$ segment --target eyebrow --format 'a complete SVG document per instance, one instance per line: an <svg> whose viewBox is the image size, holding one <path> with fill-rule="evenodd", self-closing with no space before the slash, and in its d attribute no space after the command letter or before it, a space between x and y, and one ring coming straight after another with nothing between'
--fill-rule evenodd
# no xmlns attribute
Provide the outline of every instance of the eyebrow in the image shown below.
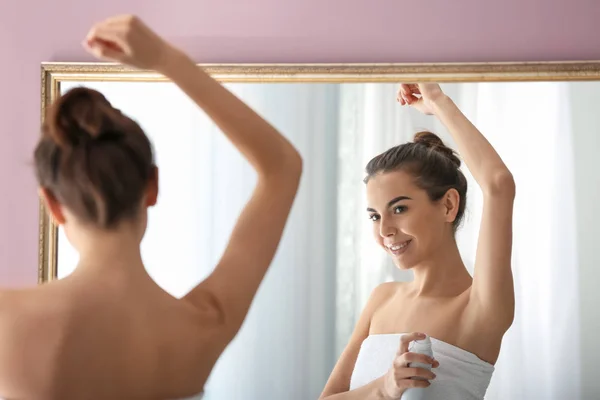
<svg viewBox="0 0 600 400"><path fill-rule="evenodd" d="M406 200L413 200L409 197L405 196L401 196L397 197L388 202L387 206L388 208L401 201ZM367 211L370 212L375 212L377 211L372 208L367 208Z"/></svg>

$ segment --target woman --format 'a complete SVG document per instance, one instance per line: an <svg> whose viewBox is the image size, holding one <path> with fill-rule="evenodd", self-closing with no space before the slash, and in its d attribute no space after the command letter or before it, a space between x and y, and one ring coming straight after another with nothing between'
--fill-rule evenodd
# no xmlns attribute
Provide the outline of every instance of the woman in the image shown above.
<svg viewBox="0 0 600 400"><path fill-rule="evenodd" d="M234 228L229 244L213 273L182 299L173 298L156 285L144 269L140 253L140 244L146 228L148 207L155 205L158 191L158 173L148 138L137 124L112 106L100 93L84 88L73 89L57 101L49 111L35 155L36 164L42 195L55 221L63 226L67 236L80 255L80 262L76 270L67 278L31 289L0 293L0 396L10 399L172 399L195 395L201 391L217 359L239 330L277 248L299 185L302 163L298 151L271 126L194 64L187 56L164 41L134 16L117 16L92 27L84 46L97 57L157 71L173 81L208 114L256 170L258 178L255 190ZM169 132L177 142L177 131Z"/></svg>
<svg viewBox="0 0 600 400"><path fill-rule="evenodd" d="M388 253L398 268L414 270L414 281L407 283L384 283L373 291L346 348L337 363L322 394L321 399L400 399L407 388L426 388L428 400L482 399L489 383L500 349L502 337L511 325L514 317L514 294L511 267L512 219L515 184L510 172L494 149L436 84L403 85L399 89L397 101L403 106L408 104L426 114L435 115L450 131L466 163L483 192L484 204L474 274L470 276L461 258L455 239L455 233L464 215L466 200L467 182L460 168L460 159L435 135L428 132L417 133L413 142L397 146L377 156L368 163L366 183L368 210L377 242ZM425 334L431 337L434 357L409 352L409 342L424 338ZM415 362L430 364L434 369L410 368L409 364Z"/></svg>

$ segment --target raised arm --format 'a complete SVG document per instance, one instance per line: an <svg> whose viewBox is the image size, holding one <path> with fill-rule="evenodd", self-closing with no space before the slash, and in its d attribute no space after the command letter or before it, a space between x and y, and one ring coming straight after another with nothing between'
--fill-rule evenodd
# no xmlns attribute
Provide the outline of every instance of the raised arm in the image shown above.
<svg viewBox="0 0 600 400"><path fill-rule="evenodd" d="M210 276L185 296L184 300L204 310L208 308L217 312L227 330L223 336L226 341L231 339L240 328L261 282L276 252L300 182L302 163L299 153L282 135L240 100L193 63L187 56L164 41L138 19L131 16L119 16L108 20L94 27L88 36L86 45L90 51L99 57L114 60L141 68L155 70L169 78L176 84L213 120L226 136L250 163L257 173L258 181L252 196L239 217L223 256Z"/></svg>
<svg viewBox="0 0 600 400"><path fill-rule="evenodd" d="M202 305L213 299L221 310L225 322L234 334L241 326L257 291L277 250L299 185L302 168L301 157L293 146L268 123L230 92L200 69L183 54L174 53L164 74L169 77L201 107L256 170L258 177L256 188L241 214L234 228L224 254L211 275L188 294L185 299Z"/></svg>
<svg viewBox="0 0 600 400"><path fill-rule="evenodd" d="M449 97L445 95L437 84L420 84L418 85L401 85L398 95L398 101L402 104L408 104L427 114L433 114L441 121L451 134L458 147L458 151L482 190L484 199L483 211L478 242L471 299L482 308L480 315L486 315L490 323L497 324L506 329L511 325L514 315L514 290L511 266L513 205L515 194L515 183L511 173L492 146Z"/></svg>

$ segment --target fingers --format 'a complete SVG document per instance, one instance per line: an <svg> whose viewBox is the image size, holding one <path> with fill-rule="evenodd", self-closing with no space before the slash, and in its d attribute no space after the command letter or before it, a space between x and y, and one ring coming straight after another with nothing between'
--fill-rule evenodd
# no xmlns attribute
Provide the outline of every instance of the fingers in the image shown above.
<svg viewBox="0 0 600 400"><path fill-rule="evenodd" d="M130 52L128 44L127 37L139 22L137 17L129 15L120 15L105 20L93 26L86 37L84 44L86 48L96 55L105 56L109 56L113 58L121 53L126 54Z"/></svg>
<svg viewBox="0 0 600 400"><path fill-rule="evenodd" d="M418 97L411 93L407 98L408 104L413 105L411 104L417 103L421 100L423 100L419 97Z"/></svg>
<svg viewBox="0 0 600 400"><path fill-rule="evenodd" d="M432 380L436 378L436 374L427 369L423 368L413 367L407 368L399 368L395 370L395 376L396 380L410 379L419 380Z"/></svg>
<svg viewBox="0 0 600 400"><path fill-rule="evenodd" d="M86 50L97 58L102 60L113 61L117 61L121 62L124 58L124 52L120 48L109 42L98 41L92 41L88 43L83 43Z"/></svg>
<svg viewBox="0 0 600 400"><path fill-rule="evenodd" d="M398 88L396 100L402 105L406 105L406 103L403 96L403 86L405 85L400 85L399 90Z"/></svg>
<svg viewBox="0 0 600 400"><path fill-rule="evenodd" d="M425 339L426 335L422 333L414 332L415 333L406 334L401 336L400 340L399 353L402 354L408 352L410 342L417 340L420 340Z"/></svg>
<svg viewBox="0 0 600 400"><path fill-rule="evenodd" d="M402 105L413 105L414 103L418 103L421 98L415 95L421 96L421 92L420 88L418 84L401 84L399 89L397 93L397 101Z"/></svg>
<svg viewBox="0 0 600 400"><path fill-rule="evenodd" d="M124 36L124 29L117 24L113 23L101 23L92 27L92 28L88 33L86 37L86 41L91 42L100 39L105 41L114 43L121 46L125 45Z"/></svg>
<svg viewBox="0 0 600 400"><path fill-rule="evenodd" d="M414 353L412 352L408 352L403 354L398 357L399 361L405 364L410 363L418 363L427 364L432 365L437 361L425 354Z"/></svg>
<svg viewBox="0 0 600 400"><path fill-rule="evenodd" d="M408 84L401 84L398 91L397 96L397 100L401 103L399 104L404 105L408 104L408 98L410 94L410 88Z"/></svg>
<svg viewBox="0 0 600 400"><path fill-rule="evenodd" d="M428 381L424 380L419 380L407 379L400 382L398 382L398 386L408 389L411 388L425 388L430 386L432 384Z"/></svg>
<svg viewBox="0 0 600 400"><path fill-rule="evenodd" d="M428 364L432 366L432 368L438 368L440 364L439 365L439 361L424 354L408 352L402 354L401 355L399 351L397 356L394 361L394 367L398 368L403 367L408 367L408 363L415 363Z"/></svg>
<svg viewBox="0 0 600 400"><path fill-rule="evenodd" d="M123 32L115 26L100 24L91 29L85 40L84 45L88 51L100 58L105 58L118 59L128 52L126 41L125 43Z"/></svg>
<svg viewBox="0 0 600 400"><path fill-rule="evenodd" d="M417 378L428 379L434 379L436 375L428 369L419 367L409 366L410 363L419 363L432 365L436 363L439 365L434 359L428 356L416 353L405 353L395 359L393 365L395 372L395 377L398 379Z"/></svg>
<svg viewBox="0 0 600 400"><path fill-rule="evenodd" d="M415 93L417 92L410 90L412 91L410 91L404 95L405 100L407 103L407 104L411 105L418 102L421 98L416 96Z"/></svg>
<svg viewBox="0 0 600 400"><path fill-rule="evenodd" d="M156 69L168 58L167 54L170 49L169 45L136 17L128 15L121 15L103 21L92 28L84 41L84 47L98 58L107 59L142 69Z"/></svg>

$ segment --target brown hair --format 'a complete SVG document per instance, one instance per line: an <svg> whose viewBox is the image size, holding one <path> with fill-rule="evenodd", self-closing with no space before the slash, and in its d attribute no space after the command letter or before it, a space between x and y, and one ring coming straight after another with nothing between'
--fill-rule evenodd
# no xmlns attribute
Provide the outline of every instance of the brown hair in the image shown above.
<svg viewBox="0 0 600 400"><path fill-rule="evenodd" d="M42 127L42 135L35 151L36 175L41 187L83 221L104 228L112 228L125 219L136 217L144 193L150 180L156 174L151 142L137 123L114 108L102 94L94 90L82 87L72 89L58 99L49 109Z"/></svg>
<svg viewBox="0 0 600 400"><path fill-rule="evenodd" d="M389 149L370 160L366 167L367 177L363 180L366 184L375 174L400 170L405 170L415 177L416 185L427 192L429 197L433 201L439 201L449 189L455 189L459 194L459 206L453 226L455 232L463 219L466 205L467 181L460 168L461 162L457 155L451 148L447 147L436 134L426 131L416 133L412 142L402 144Z"/></svg>

